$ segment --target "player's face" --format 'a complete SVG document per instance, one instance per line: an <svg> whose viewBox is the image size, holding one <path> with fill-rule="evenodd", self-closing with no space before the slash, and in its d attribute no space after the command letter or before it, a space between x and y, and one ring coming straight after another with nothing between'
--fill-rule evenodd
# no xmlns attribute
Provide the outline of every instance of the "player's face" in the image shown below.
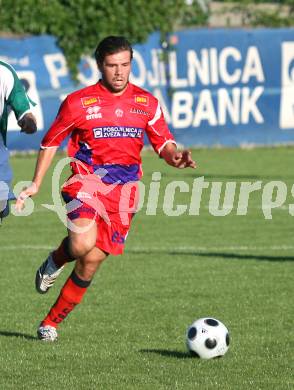
<svg viewBox="0 0 294 390"><path fill-rule="evenodd" d="M131 63L130 52L127 50L105 56L103 63L99 68L102 75L102 79L105 86L113 93L118 95L123 93L127 86L128 81L131 68Z"/></svg>

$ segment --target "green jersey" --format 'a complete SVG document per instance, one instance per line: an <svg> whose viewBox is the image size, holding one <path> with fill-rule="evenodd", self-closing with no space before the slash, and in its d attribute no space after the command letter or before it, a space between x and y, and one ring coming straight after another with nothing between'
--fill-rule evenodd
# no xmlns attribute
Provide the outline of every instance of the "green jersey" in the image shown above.
<svg viewBox="0 0 294 390"><path fill-rule="evenodd" d="M13 197L13 194L9 192L8 188L12 179L12 171L9 162L9 152L6 146L7 125L8 121L9 108L12 109L18 121L28 112L30 112L30 101L24 89L24 88L15 71L11 66L0 60L0 220L7 215L8 211L7 199Z"/></svg>
<svg viewBox="0 0 294 390"><path fill-rule="evenodd" d="M7 124L8 120L8 106L13 110L17 120L20 120L25 114L25 113L30 111L30 102L28 97L21 82L18 77L15 71L11 66L4 62L0 60L0 133L2 137L4 145L6 145Z"/></svg>

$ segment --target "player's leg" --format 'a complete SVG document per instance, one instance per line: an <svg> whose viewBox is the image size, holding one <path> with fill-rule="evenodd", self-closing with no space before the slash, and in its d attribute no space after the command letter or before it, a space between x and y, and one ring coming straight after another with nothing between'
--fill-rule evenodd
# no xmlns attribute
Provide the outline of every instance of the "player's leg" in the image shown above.
<svg viewBox="0 0 294 390"><path fill-rule="evenodd" d="M56 279L60 274L64 268L64 265L68 262L74 261L77 258L90 251L95 245L97 227L93 220L95 217L95 210L82 203L78 209L68 212L68 237L64 238L60 245L55 251L51 252L36 272L35 282L36 290L41 294L45 294L53 285ZM63 197L67 203L74 199L75 193L71 196L66 196L63 192Z"/></svg>
<svg viewBox="0 0 294 390"><path fill-rule="evenodd" d="M43 340L48 341L54 341L57 337L56 329L58 325L72 310L82 299L83 296L90 284L92 278L100 264L107 256L104 252L95 247L97 234L97 224L86 218L79 218L74 221L76 229L69 229L68 233L69 235L68 245L71 252L77 259L76 266L72 273L64 285L57 300L41 324L38 330L38 337Z"/></svg>
<svg viewBox="0 0 294 390"><path fill-rule="evenodd" d="M0 225L2 224L2 220L9 215L9 204L7 203L4 208L4 205L2 208L1 202L0 200Z"/></svg>
<svg viewBox="0 0 294 390"><path fill-rule="evenodd" d="M14 200L15 198L14 194L10 191L10 187L12 179L12 171L9 162L9 157L8 152L1 143L0 139L0 153L1 157L0 166L0 224L2 223L2 219L6 218L9 214L10 210L9 203L10 200Z"/></svg>
<svg viewBox="0 0 294 390"><path fill-rule="evenodd" d="M98 248L95 247L85 255L77 259L75 267L62 289L59 296L47 315L42 322L38 330L38 336L41 340L48 341L54 341L57 337L57 332L56 330L58 326L68 315L74 308L78 304L81 302L84 295L90 285L91 281L100 265L106 258L107 254Z"/></svg>
<svg viewBox="0 0 294 390"><path fill-rule="evenodd" d="M72 221L73 223L68 230L69 244L69 251L75 258L79 258L85 255L89 252L94 248L96 244L97 234L97 223L93 219L82 217L84 218L79 218Z"/></svg>
<svg viewBox="0 0 294 390"><path fill-rule="evenodd" d="M107 223L103 218L99 218L99 232L97 237L96 223L94 229L92 229L93 222L89 221L91 224L88 228L86 234L81 233L81 229L74 229L69 231L70 243L70 251L77 259L75 269L64 286L59 297L42 323L38 331L38 337L43 340L54 341L57 337L57 333L56 329L59 323L63 321L76 305L80 303L96 271L102 262L106 258L108 253L116 255L122 254L125 242L130 225L133 213L124 213L126 218L122 218L119 212L118 214L111 214L111 224ZM74 220L78 227L85 227L83 218ZM95 247L92 248L94 242Z"/></svg>

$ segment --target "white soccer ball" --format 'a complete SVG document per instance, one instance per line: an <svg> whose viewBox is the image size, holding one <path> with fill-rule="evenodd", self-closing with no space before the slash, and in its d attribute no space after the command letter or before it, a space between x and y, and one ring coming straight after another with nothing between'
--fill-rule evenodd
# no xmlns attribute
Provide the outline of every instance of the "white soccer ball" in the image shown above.
<svg viewBox="0 0 294 390"><path fill-rule="evenodd" d="M192 355L199 357L203 359L209 359L223 356L227 352L229 347L230 339L229 332L225 325L220 321L214 318L200 318L192 323L188 328L187 333L186 340L188 349Z"/></svg>

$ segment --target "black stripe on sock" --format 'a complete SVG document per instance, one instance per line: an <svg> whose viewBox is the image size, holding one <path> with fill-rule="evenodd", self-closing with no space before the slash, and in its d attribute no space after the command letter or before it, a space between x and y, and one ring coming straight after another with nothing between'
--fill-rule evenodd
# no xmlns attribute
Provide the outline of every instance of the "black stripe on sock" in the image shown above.
<svg viewBox="0 0 294 390"><path fill-rule="evenodd" d="M85 281L79 278L77 274L76 274L74 270L73 270L70 276L71 280L77 285L80 287L85 288L89 287L89 286L91 283L91 281Z"/></svg>

